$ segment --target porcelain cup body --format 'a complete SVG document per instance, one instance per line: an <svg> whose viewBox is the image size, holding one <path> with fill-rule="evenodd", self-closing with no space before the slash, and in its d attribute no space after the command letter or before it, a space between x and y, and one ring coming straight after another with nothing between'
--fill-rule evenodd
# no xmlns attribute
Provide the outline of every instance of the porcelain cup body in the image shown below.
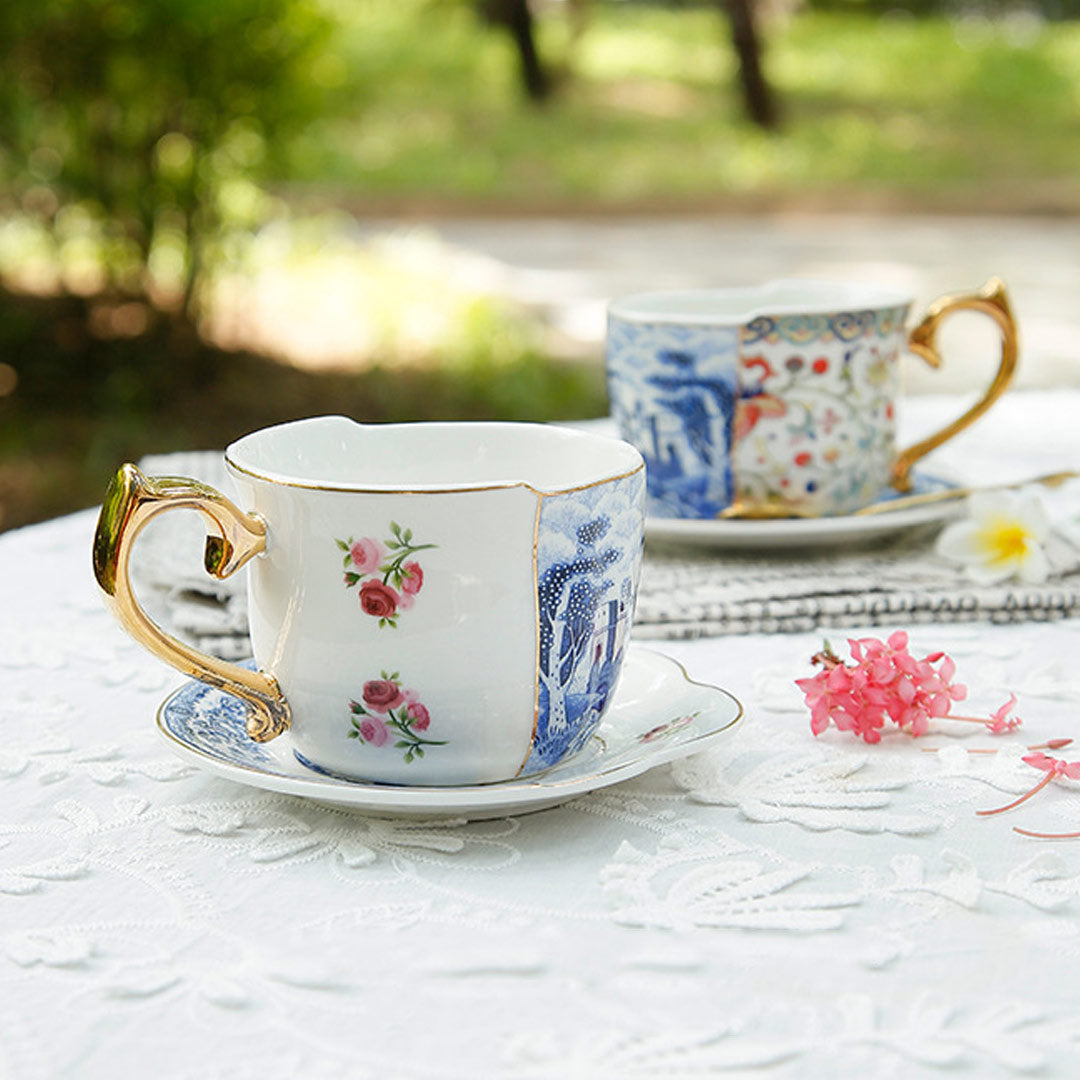
<svg viewBox="0 0 1080 1080"><path fill-rule="evenodd" d="M606 359L612 410L622 436L639 448L647 462L649 512L664 517L712 518L736 503L788 507L807 515L843 514L870 503L888 487L896 449L896 405L900 384L899 359L905 344L910 296L864 285L807 281L777 281L758 288L647 293L616 300L609 308Z"/></svg>
<svg viewBox="0 0 1080 1080"><path fill-rule="evenodd" d="M644 466L638 451L620 440L544 425L484 423L360 425L342 417L322 417L274 427L247 436L228 448L225 459L245 515L266 525L263 549L248 560L250 638L258 671L275 682L290 714L292 748L303 763L337 776L399 784L452 785L504 780L541 771L579 749L598 726L618 676L631 624L643 544Z"/></svg>

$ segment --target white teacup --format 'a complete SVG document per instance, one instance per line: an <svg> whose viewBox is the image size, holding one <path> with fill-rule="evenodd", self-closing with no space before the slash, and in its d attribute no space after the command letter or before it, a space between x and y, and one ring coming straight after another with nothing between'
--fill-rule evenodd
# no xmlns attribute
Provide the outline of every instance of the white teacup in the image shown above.
<svg viewBox="0 0 1080 1080"><path fill-rule="evenodd" d="M343 417L320 417L268 428L239 439L225 455L247 513L207 485L183 478L145 478L133 465L122 466L105 497L94 546L95 575L118 617L133 636L175 667L248 702L250 737L263 742L288 728L296 757L315 768L350 778L410 785L454 785L503 780L544 770L582 747L600 722L619 673L634 607L643 541L645 468L639 452L623 442L568 429L513 423L358 424ZM249 621L257 671L207 656L166 634L147 617L132 594L128 570L131 545L147 519L178 506L198 509L207 519L206 567L221 578L249 565Z"/></svg>
<svg viewBox="0 0 1080 1080"><path fill-rule="evenodd" d="M1016 330L1003 284L994 278L980 292L938 300L909 335L904 325L913 300L905 294L857 282L777 281L755 288L643 293L613 301L608 314L607 369L612 410L622 436L640 449L647 463L649 512L657 516L685 518L818 516L850 513L875 501L889 489L908 490L913 463L979 417L1008 386L1017 359ZM936 327L950 312L967 308L987 314L1001 327L1003 345L998 373L981 399L948 427L900 453L896 447L896 407L900 391L899 357L906 346L936 367L942 362L935 346Z"/></svg>

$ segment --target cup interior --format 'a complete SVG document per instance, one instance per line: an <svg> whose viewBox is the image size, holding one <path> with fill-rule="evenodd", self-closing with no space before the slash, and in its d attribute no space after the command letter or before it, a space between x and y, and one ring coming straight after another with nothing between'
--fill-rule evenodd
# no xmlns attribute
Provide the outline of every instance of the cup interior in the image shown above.
<svg viewBox="0 0 1080 1080"><path fill-rule="evenodd" d="M685 323L700 325L737 325L762 315L778 316L808 314L824 314L900 307L911 303L911 297L898 291L857 282L785 279L754 287L644 292L620 298L609 306L611 317L634 322Z"/></svg>
<svg viewBox="0 0 1080 1080"><path fill-rule="evenodd" d="M229 446L225 458L233 470L262 479L294 486L341 490L394 491L403 489L425 491L460 490L523 485L551 494L621 476L644 466L636 449L616 439L544 424L464 422L363 425L341 415L305 419L264 429L246 436Z"/></svg>

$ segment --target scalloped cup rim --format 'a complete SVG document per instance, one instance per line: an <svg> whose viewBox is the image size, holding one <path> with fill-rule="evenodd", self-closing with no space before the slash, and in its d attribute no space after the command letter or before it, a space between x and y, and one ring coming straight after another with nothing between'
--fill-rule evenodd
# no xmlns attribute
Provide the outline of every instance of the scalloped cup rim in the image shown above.
<svg viewBox="0 0 1080 1080"><path fill-rule="evenodd" d="M225 463L232 473L288 487L333 491L380 493L439 493L524 488L542 495L555 495L598 485L644 470L642 455L626 441L554 425L509 421L448 421L364 424L339 414L300 419L264 428L235 440L225 450ZM363 442L376 439L387 445L378 458L360 452ZM416 436L426 436L426 449L415 449Z"/></svg>
<svg viewBox="0 0 1080 1080"><path fill-rule="evenodd" d="M609 317L636 323L739 327L759 317L810 316L907 307L913 302L913 296L900 290L871 284L820 279L791 279L774 280L757 286L729 288L654 290L624 295L608 304Z"/></svg>

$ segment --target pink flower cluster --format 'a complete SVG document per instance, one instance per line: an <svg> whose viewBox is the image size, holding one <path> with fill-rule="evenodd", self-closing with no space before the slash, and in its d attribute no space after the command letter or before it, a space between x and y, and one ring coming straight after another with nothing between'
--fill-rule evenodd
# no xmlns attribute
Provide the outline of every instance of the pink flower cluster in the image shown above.
<svg viewBox="0 0 1080 1080"><path fill-rule="evenodd" d="M338 547L344 554L344 582L347 588L359 587L358 592L361 608L367 614L379 620L379 626L396 626L400 612L410 610L424 583L424 570L412 556L417 552L437 546L432 544L414 544L411 529L404 529L395 522L390 524L391 537L383 542L371 537L335 541Z"/></svg>
<svg viewBox="0 0 1080 1080"><path fill-rule="evenodd" d="M409 610L423 583L423 570L416 561L408 561L397 565L392 564L386 568L399 584L399 590L395 589L385 581L373 578L363 581L359 590L360 605L367 614L381 618L392 618L400 610ZM354 583L355 579L377 574L386 555L385 549L380 542L371 538L364 538L351 545L350 554L356 571L346 577L346 585Z"/></svg>
<svg viewBox="0 0 1080 1080"><path fill-rule="evenodd" d="M400 730L404 728L409 732L426 731L430 724L430 715L426 706L421 703L415 691L401 687L396 680L388 678L369 680L364 683L362 693L364 709L358 708L358 703L352 702L353 713L366 711L365 718L359 722L358 730L363 741L375 746L383 746L389 735L387 721ZM400 710L396 716L393 710Z"/></svg>
<svg viewBox="0 0 1080 1080"><path fill-rule="evenodd" d="M823 668L813 677L795 680L811 710L811 730L818 736L832 723L840 730L852 732L869 743L878 743L887 720L915 737L926 733L931 719L948 716L953 702L966 698L966 687L953 681L956 663L940 650L917 660L908 650L908 634L897 630L884 642L874 638L848 639L854 664L845 665L828 647L812 659ZM1001 709L1003 723L1007 705Z"/></svg>

